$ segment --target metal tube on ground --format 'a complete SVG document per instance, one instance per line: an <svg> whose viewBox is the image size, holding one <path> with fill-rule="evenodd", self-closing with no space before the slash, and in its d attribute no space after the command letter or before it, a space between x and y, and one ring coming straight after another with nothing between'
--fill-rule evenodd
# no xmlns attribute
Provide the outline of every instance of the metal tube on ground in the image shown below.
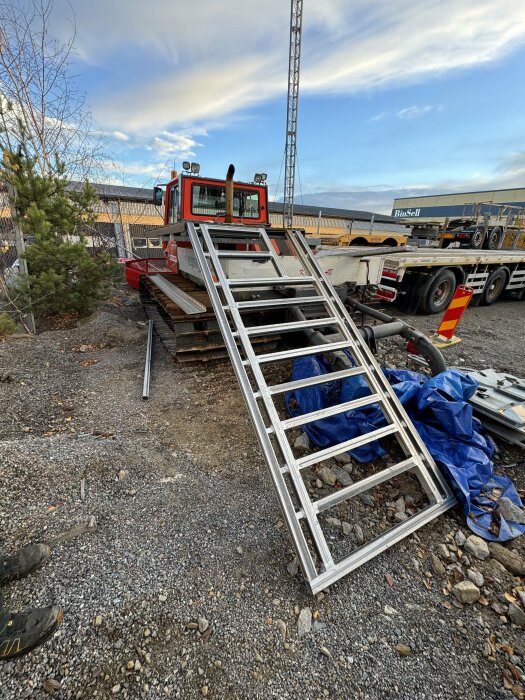
<svg viewBox="0 0 525 700"><path fill-rule="evenodd" d="M149 399L150 384L151 366L151 362L153 339L153 321L149 319L148 324L148 330L147 343L145 363L144 375L143 388L143 392L142 399Z"/></svg>

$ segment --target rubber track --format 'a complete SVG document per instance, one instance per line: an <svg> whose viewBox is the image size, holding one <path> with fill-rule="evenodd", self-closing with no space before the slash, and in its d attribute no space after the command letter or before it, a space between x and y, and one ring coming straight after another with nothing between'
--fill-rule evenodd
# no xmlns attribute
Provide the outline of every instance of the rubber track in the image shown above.
<svg viewBox="0 0 525 700"><path fill-rule="evenodd" d="M216 321L206 292L187 280L174 275L167 278L173 283L180 284L181 289L194 296L211 309L204 314L186 315L159 290L146 280L140 286L140 296L147 318L153 321L155 334L159 337L169 354L179 363L205 362L229 358L218 327L207 329L208 324L215 327ZM259 337L257 344L261 351L268 352L275 349L279 336ZM193 323L199 324L202 322L206 327L199 330L195 329Z"/></svg>

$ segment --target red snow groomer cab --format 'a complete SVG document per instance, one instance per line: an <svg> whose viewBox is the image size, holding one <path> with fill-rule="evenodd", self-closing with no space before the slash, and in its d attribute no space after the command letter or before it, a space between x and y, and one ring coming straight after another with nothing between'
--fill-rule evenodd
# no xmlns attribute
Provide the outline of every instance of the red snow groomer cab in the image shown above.
<svg viewBox="0 0 525 700"><path fill-rule="evenodd" d="M200 177L200 164L184 162L182 174L172 170L170 181L166 184L154 186L153 199L155 205L163 210L164 226L153 230L155 237L161 239L165 262L156 258L143 259L131 261L126 267L126 279L129 284L138 289L141 276L152 274L182 273L192 278L195 271L191 263L193 259L188 250L191 246L185 234L186 223L221 223L269 227L268 196L265 173L256 173L252 183L233 182L234 166L230 166L225 180Z"/></svg>
<svg viewBox="0 0 525 700"><path fill-rule="evenodd" d="M181 173L172 172L172 179L164 186L155 187L154 196L156 204L164 207L164 229L158 230L162 237L165 257L169 270L174 273L187 273L191 276L192 270L185 267L181 254L184 250L191 247L189 241L184 241L184 229L187 222L198 223L202 222L236 224L251 226L269 226L267 185L263 184L266 179L266 174L256 174L252 183L233 182L234 167L230 166L225 180L200 177L199 172L200 168L199 164L186 162L182 164L185 172Z"/></svg>
<svg viewBox="0 0 525 700"><path fill-rule="evenodd" d="M156 206L164 206L164 225L187 221L200 222L217 222L246 224L252 226L269 225L267 186L263 184L266 179L266 174L256 174L253 183L233 182L234 166L230 166L226 180L199 177L199 164L186 162L182 164L189 172L178 173L173 170L171 181L164 186L158 186L153 189ZM231 213L227 211L227 186L233 187L233 205Z"/></svg>

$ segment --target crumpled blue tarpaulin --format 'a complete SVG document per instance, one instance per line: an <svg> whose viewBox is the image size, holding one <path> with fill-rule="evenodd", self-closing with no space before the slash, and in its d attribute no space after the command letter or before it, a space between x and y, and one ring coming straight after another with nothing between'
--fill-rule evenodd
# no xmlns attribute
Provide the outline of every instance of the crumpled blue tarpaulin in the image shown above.
<svg viewBox="0 0 525 700"><path fill-rule="evenodd" d="M494 465L491 458L494 451L494 444L490 438L481 434L479 421L473 417L472 406L467 402L477 388L476 381L456 370L448 370L432 378L416 372L385 369L384 372L432 456L447 477L458 499L462 504L470 529L487 540L506 541L524 533L525 526L505 520L497 513L498 499L504 496L521 508L521 501L509 477L493 475ZM304 425L303 429L314 444L320 447L331 446L381 427L386 421L378 405L373 405L343 413ZM285 402L291 417L362 397L371 393L367 383L360 375L290 392L285 395ZM322 355L298 358L293 364L292 380L329 373L331 368ZM385 449L376 441L350 451L351 456L362 463L385 455Z"/></svg>

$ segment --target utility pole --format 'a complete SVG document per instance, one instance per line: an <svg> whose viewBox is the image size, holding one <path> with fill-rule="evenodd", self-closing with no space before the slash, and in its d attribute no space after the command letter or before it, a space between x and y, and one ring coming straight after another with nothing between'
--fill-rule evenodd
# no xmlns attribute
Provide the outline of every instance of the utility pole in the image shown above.
<svg viewBox="0 0 525 700"><path fill-rule="evenodd" d="M16 199L16 190L12 184L7 182L7 191L11 213L11 219L15 236L15 242L17 253L19 268L19 274L28 276L28 270L27 261L25 257L25 243L22 230L18 222L15 203ZM28 312L22 314L22 322L31 333L36 334L36 326L33 312L31 308Z"/></svg>
<svg viewBox="0 0 525 700"><path fill-rule="evenodd" d="M283 228L293 228L294 187L295 183L296 155L297 151L296 146L297 121L299 90L300 61L301 45L303 0L291 0L289 62L286 139L285 156L284 200L283 213Z"/></svg>

